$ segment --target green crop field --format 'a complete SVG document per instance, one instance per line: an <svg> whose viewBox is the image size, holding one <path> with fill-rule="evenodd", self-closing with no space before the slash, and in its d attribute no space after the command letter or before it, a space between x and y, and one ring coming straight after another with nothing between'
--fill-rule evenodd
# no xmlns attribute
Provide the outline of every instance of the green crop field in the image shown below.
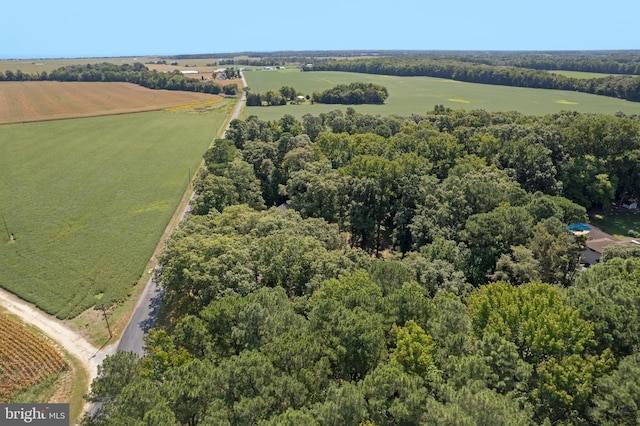
<svg viewBox="0 0 640 426"><path fill-rule="evenodd" d="M602 78L607 77L612 75L610 74L601 73L587 72L576 71L556 70L550 70L547 72L551 73L561 75L568 77L579 79L585 79Z"/></svg>
<svg viewBox="0 0 640 426"><path fill-rule="evenodd" d="M24 124L0 125L0 285L44 310L61 318L74 317L97 302L120 300L127 296L143 272L187 187L189 178L198 167L204 153L226 119L226 110L204 113L164 111Z"/></svg>
<svg viewBox="0 0 640 426"><path fill-rule="evenodd" d="M523 88L469 83L426 77L401 77L339 72L305 72L295 69L280 71L248 71L244 73L248 85L253 92L265 92L270 89L278 90L281 86L289 86L306 95L310 95L315 91L322 91L340 84L345 84L356 81L377 83L387 87L389 96L384 105L359 105L353 106L358 112L377 115L394 115L407 116L413 114L423 114L440 104L453 109L484 109L488 111L518 111L527 115L542 115L563 110L572 110L583 112L613 114L620 111L629 114L640 114L640 104L614 98L567 91ZM337 109L345 110L348 106L343 105L308 104L271 107L247 107L244 111L244 117L255 115L264 120L277 120L285 114L290 114L298 118L308 113L315 115Z"/></svg>

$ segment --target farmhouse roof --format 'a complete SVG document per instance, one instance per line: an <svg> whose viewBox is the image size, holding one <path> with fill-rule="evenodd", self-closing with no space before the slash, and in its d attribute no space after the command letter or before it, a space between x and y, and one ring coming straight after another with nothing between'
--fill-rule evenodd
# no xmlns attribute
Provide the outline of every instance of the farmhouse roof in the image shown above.
<svg viewBox="0 0 640 426"><path fill-rule="evenodd" d="M630 238L617 239L617 238L593 226L592 229L589 233L589 238L586 244L588 248L596 252L601 254L604 248L610 245L617 244L628 243L633 240Z"/></svg>
<svg viewBox="0 0 640 426"><path fill-rule="evenodd" d="M587 247L592 250L596 252L601 254L604 249L610 245L617 244L621 243L621 241L614 240L607 238L602 238L598 239L593 239L586 242Z"/></svg>

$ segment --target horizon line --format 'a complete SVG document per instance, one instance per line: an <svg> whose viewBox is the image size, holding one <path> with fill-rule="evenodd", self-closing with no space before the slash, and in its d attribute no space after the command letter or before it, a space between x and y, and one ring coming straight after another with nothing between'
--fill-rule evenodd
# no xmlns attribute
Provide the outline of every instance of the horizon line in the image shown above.
<svg viewBox="0 0 640 426"><path fill-rule="evenodd" d="M566 53L600 53L625 52L640 54L640 49L627 49L623 48L609 49L420 49L384 48L382 49L289 49L267 50L250 50L219 52L195 53L149 53L145 54L99 55L57 55L53 54L49 55L17 56L4 56L0 53L0 60L40 60L73 59L120 58L143 58L156 57L160 58L193 57L205 58L210 57L229 57L255 55L267 55L286 54L295 56L313 53L330 53L341 52L364 53L395 52L447 53Z"/></svg>

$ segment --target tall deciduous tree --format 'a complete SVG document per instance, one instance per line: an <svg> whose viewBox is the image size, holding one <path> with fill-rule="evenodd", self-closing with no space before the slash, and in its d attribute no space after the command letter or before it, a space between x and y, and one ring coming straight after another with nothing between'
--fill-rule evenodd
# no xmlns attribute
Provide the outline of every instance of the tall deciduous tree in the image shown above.
<svg viewBox="0 0 640 426"><path fill-rule="evenodd" d="M424 378L405 372L398 363L390 362L388 363L380 363L360 384L364 394L370 419L375 425L396 424L420 424L423 420L422 416L427 409L428 390L423 386Z"/></svg>
<svg viewBox="0 0 640 426"><path fill-rule="evenodd" d="M487 275L494 272L497 260L501 255L509 253L511 246L523 246L527 244L531 235L531 230L533 223L533 219L525 207L516 207L505 205L497 208L487 213L480 213L469 217L461 234L462 238L470 248L471 258L471 279L478 284L486 281Z"/></svg>
<svg viewBox="0 0 640 426"><path fill-rule="evenodd" d="M383 355L385 348L385 338L383 330L384 318L380 312L383 301L381 288L371 281L365 271L356 271L351 274L345 274L338 279L328 280L310 298L308 315L312 330L317 330L323 337L325 342L336 349L335 374L338 379L361 380L371 368L375 367Z"/></svg>
<svg viewBox="0 0 640 426"><path fill-rule="evenodd" d="M391 213L392 203L396 188L396 180L399 171L398 164L379 156L362 155L356 157L346 166L339 170L350 178L349 183L350 204L348 210L349 229L352 234L352 243L362 248L369 250L377 255L383 247L383 241L386 222L391 219Z"/></svg>
<svg viewBox="0 0 640 426"><path fill-rule="evenodd" d="M563 166L561 174L564 188L564 195L571 200L587 208L599 207L600 208L608 208L614 199L617 185L617 178L609 174L610 172L605 160L591 155L587 155L580 157L571 157Z"/></svg>
<svg viewBox="0 0 640 426"><path fill-rule="evenodd" d="M301 296L310 292L307 286L312 277L318 273L315 269L315 260L323 255L326 250L319 241L311 237L294 236L283 234L274 234L256 241L254 250L255 256L255 267L262 284L273 287L280 287L286 290L290 297Z"/></svg>
<svg viewBox="0 0 640 426"><path fill-rule="evenodd" d="M484 286L468 297L469 314L475 333L480 337L488 333L496 333L515 343L523 359L534 364L551 357L561 357L566 355L579 354L589 347L595 347L593 324L580 318L579 311L565 304L562 294L559 290L547 284L536 282L514 287L510 283L499 282Z"/></svg>
<svg viewBox="0 0 640 426"><path fill-rule="evenodd" d="M553 217L538 223L533 229L533 236L528 246L531 250L535 258L538 263L540 279L547 283L567 285L571 283L575 278L579 264L579 260L584 247L583 240L579 237L577 238L567 232L566 224Z"/></svg>
<svg viewBox="0 0 640 426"><path fill-rule="evenodd" d="M257 209L264 208L264 201L260 187L260 181L256 178L253 167L248 163L239 159L235 159L228 164L222 173L223 177L230 179L235 185L238 196L238 204L247 204L251 207Z"/></svg>
<svg viewBox="0 0 640 426"><path fill-rule="evenodd" d="M391 336L395 338L395 347L391 352L390 356L392 361L396 361L409 373L416 374L421 377L427 377L434 366L433 354L435 349L435 345L431 336L427 334L414 320L408 320L403 327L398 327L394 325L391 331Z"/></svg>
<svg viewBox="0 0 640 426"><path fill-rule="evenodd" d="M238 204L240 197L235 183L229 178L223 176L219 176L211 173L208 173L203 176L198 178L194 184L194 188L196 195L195 199L191 202L191 213L198 215L206 215L213 209L222 212L225 207Z"/></svg>
<svg viewBox="0 0 640 426"><path fill-rule="evenodd" d="M507 171L485 166L478 168L474 167L469 170L462 167L450 171L449 176L440 183L433 192L418 202L416 214L411 227L417 242L421 245L432 240L437 234L451 240L456 239L459 231L464 228L466 221L472 214L487 213L503 203L508 203L514 206L522 205L526 198L526 193L513 179Z"/></svg>
<svg viewBox="0 0 640 426"><path fill-rule="evenodd" d="M166 250L162 258L163 266L160 273L160 279L167 292L167 297L176 302L189 303L189 311L196 312L224 294L234 293L246 294L255 289L259 286L252 265L250 254L246 243L240 239L217 234L211 235L198 235L172 239L168 242Z"/></svg>
<svg viewBox="0 0 640 426"><path fill-rule="evenodd" d="M568 302L580 310L583 317L593 322L596 333L596 337L601 348L611 348L616 356L625 356L640 350L640 259L636 258L623 259L619 258L614 258L603 263L598 264L579 274L574 285L567 290Z"/></svg>
<svg viewBox="0 0 640 426"><path fill-rule="evenodd" d="M304 217L311 217L322 218L329 222L336 223L343 219L347 192L347 180L326 161L307 163L302 170L291 172L284 191L288 198L287 203Z"/></svg>
<svg viewBox="0 0 640 426"><path fill-rule="evenodd" d="M590 353L596 346L593 324L580 318L579 311L565 304L560 291L544 283L530 283L516 287L510 284L501 282L482 287L468 298L469 313L476 335L483 336L494 333L514 343L522 359L533 366L536 374L530 382L533 388L528 399L535 404L537 421L583 421L597 379L607 373L613 367L614 359L610 350L606 349L600 353Z"/></svg>
<svg viewBox="0 0 640 426"><path fill-rule="evenodd" d="M609 375L605 375L597 380L593 400L593 406L589 411L591 419L595 424L610 426L628 424L640 424L640 370L640 353L635 353L621 360L617 368Z"/></svg>

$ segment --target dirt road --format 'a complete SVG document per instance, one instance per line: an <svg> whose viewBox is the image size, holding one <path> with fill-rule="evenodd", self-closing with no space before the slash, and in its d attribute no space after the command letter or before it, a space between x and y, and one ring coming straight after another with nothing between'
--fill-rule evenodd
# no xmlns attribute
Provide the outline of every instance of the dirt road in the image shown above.
<svg viewBox="0 0 640 426"><path fill-rule="evenodd" d="M236 106L233 111L231 117L230 117L225 130L222 137L224 138L229 127L229 123L235 119L239 119L238 118L246 101L246 93L243 88L248 86L247 85L244 75L240 73L241 78L243 82L243 87L242 94L241 98Z"/></svg>
<svg viewBox="0 0 640 426"><path fill-rule="evenodd" d="M115 345L111 345L100 349L95 347L79 335L67 327L60 321L56 318L43 312L27 302L4 290L0 289L0 305L5 308L8 312L21 318L24 322L35 326L66 350L71 355L78 359L83 365L88 374L89 384L97 375L97 368L107 355L111 354L115 349Z"/></svg>

